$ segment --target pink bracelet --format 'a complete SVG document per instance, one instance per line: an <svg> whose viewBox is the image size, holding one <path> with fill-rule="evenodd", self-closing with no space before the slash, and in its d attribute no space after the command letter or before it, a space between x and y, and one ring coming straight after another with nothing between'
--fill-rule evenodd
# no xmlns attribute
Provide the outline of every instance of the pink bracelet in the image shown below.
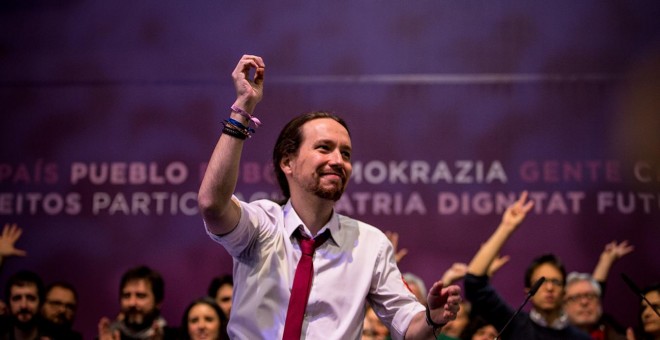
<svg viewBox="0 0 660 340"><path fill-rule="evenodd" d="M261 123L259 119L233 104L230 108L232 111L239 114L248 120L248 124L250 121L254 122L257 127L261 125Z"/></svg>

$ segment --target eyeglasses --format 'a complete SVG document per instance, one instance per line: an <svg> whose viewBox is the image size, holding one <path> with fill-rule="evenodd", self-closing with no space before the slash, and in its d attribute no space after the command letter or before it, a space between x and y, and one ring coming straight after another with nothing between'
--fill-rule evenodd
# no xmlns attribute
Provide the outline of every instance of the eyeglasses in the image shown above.
<svg viewBox="0 0 660 340"><path fill-rule="evenodd" d="M77 306L75 305L77 304L70 303L66 303L62 301L56 300L46 300L45 303L46 303L53 307L58 308L63 308L71 311L75 311Z"/></svg>
<svg viewBox="0 0 660 340"><path fill-rule="evenodd" d="M556 287L561 287L564 285L563 281L559 279L554 278L552 279L545 279L545 282L544 280L543 285L549 284ZM534 279L532 282L536 282Z"/></svg>
<svg viewBox="0 0 660 340"><path fill-rule="evenodd" d="M565 300L570 303L575 303L583 300L584 299L588 301L589 302L595 301L599 296L595 293L581 293L583 294L578 294L570 296L565 296Z"/></svg>

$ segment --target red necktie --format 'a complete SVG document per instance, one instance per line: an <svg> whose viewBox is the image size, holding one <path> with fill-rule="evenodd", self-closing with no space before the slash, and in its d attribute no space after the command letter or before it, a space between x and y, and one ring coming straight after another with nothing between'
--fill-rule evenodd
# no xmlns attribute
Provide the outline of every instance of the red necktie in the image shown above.
<svg viewBox="0 0 660 340"><path fill-rule="evenodd" d="M328 230L314 239L311 239L302 233L301 229L297 229L293 234L299 241L302 254L296 269L287 312L283 336L283 340L298 340L301 338L302 326L306 307L310 291L313 273L313 265L312 260L315 249L325 242L329 238L330 234Z"/></svg>

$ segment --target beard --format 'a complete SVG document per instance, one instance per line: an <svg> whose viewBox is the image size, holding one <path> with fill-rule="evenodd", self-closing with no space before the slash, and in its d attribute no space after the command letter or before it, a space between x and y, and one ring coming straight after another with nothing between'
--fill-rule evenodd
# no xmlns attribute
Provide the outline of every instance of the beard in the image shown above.
<svg viewBox="0 0 660 340"><path fill-rule="evenodd" d="M313 190L312 192L318 197L324 199L331 200L335 202L339 200L343 194L344 190L342 186L342 188L333 188L331 189L323 188L320 186L316 186Z"/></svg>
<svg viewBox="0 0 660 340"><path fill-rule="evenodd" d="M71 328L73 324L73 320L70 319L65 316L67 315L61 314L57 314L50 316L50 318L43 314L42 313L42 318L45 322L54 326L56 326L66 328Z"/></svg>
<svg viewBox="0 0 660 340"><path fill-rule="evenodd" d="M16 314L12 316L13 320L16 327L24 331L30 330L36 326L37 322L35 314L27 310L21 310Z"/></svg>
<svg viewBox="0 0 660 340"><path fill-rule="evenodd" d="M43 334L52 336L53 339L56 339L60 337L64 334L68 334L72 328L72 322L66 321L64 322L54 321L51 319L42 318L42 322L40 326Z"/></svg>
<svg viewBox="0 0 660 340"><path fill-rule="evenodd" d="M159 317L159 313L158 309L154 309L148 312L142 312L134 308L130 308L124 312L125 316L123 323L127 326L126 327L134 331L140 331L151 327L154 321Z"/></svg>
<svg viewBox="0 0 660 340"><path fill-rule="evenodd" d="M345 190L346 186L346 180L344 175L340 175L341 181L338 185L334 185L330 187L325 187L320 184L321 178L317 178L314 183L308 186L307 191L312 193L318 197L324 199L331 200L335 202L339 200L343 194Z"/></svg>

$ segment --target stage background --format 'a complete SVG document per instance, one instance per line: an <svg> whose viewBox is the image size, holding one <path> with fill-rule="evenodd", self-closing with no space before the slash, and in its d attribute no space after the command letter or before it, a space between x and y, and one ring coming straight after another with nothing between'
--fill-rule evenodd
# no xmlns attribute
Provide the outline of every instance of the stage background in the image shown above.
<svg viewBox="0 0 660 340"><path fill-rule="evenodd" d="M282 125L296 114L317 109L333 110L345 117L351 128L354 148L354 177L337 211L400 234L400 245L410 250L399 266L403 272L414 272L430 284L455 262L467 262L497 225L504 207L522 190L530 190L538 205L503 250L512 260L494 277L494 285L514 307L523 301L523 270L533 256L552 251L564 260L568 269L591 272L606 242L629 240L636 250L613 266L604 307L625 325L634 324L639 302L618 277L623 271L642 286L659 281L660 194L660 3L655 1L295 1L4 1L0 2L0 224L17 223L25 232L16 246L29 252L27 257L7 259L0 275L1 284L18 269L32 269L47 281L68 280L79 289L80 303L75 328L93 339L99 318L118 314L118 279L127 268L146 263L161 272L167 282L163 313L170 324L178 325L185 305L204 294L211 277L231 271L231 256L206 236L195 203L201 175L235 96L230 74L242 53L261 55L267 63L265 97L255 112L264 123L244 149L238 192L247 200L279 194L268 168L272 145Z"/></svg>

